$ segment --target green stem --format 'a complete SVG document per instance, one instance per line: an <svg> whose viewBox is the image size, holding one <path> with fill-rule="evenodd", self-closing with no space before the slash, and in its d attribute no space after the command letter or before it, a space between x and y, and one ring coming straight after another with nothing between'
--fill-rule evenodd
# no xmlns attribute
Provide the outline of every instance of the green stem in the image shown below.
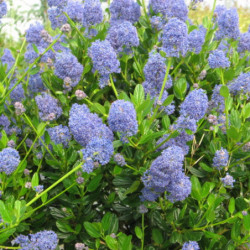
<svg viewBox="0 0 250 250"><path fill-rule="evenodd" d="M73 184L58 194L52 198L48 201L35 208L31 211L29 212L28 216L26 216L23 220L28 218L29 217L36 211L42 207L45 206L57 198L70 189L77 184L75 183L73 183Z"/></svg>
<svg viewBox="0 0 250 250"><path fill-rule="evenodd" d="M141 250L145 249L144 248L144 229L145 231L144 222L144 213L142 213L142 233L141 246Z"/></svg>
<svg viewBox="0 0 250 250"><path fill-rule="evenodd" d="M21 247L14 247L4 246L0 246L0 249L21 249Z"/></svg>
<svg viewBox="0 0 250 250"><path fill-rule="evenodd" d="M137 172L138 173L140 172L136 169L132 167L127 164L125 166L131 169L132 170Z"/></svg>
<svg viewBox="0 0 250 250"><path fill-rule="evenodd" d="M76 167L74 168L58 180L45 190L39 194L29 202L26 205L26 207L30 206L32 204L36 201L42 196L47 193L56 186L69 176L81 168L83 163L81 163Z"/></svg>
<svg viewBox="0 0 250 250"><path fill-rule="evenodd" d="M22 82L23 80L27 75L33 67L33 66L37 64L37 63L45 53L47 53L60 38L61 38L62 34L62 32L42 53L37 57L39 58L36 58L34 62L31 64L30 65L28 69L21 77L13 86L4 96L0 102L0 104L4 103L5 101L5 100L15 88L18 84Z"/></svg>
<svg viewBox="0 0 250 250"><path fill-rule="evenodd" d="M113 79L111 74L110 73L110 78L111 86L117 99L118 99L118 93L114 84Z"/></svg>
<svg viewBox="0 0 250 250"><path fill-rule="evenodd" d="M158 100L160 101L162 97L165 87L168 77L172 61L172 58L169 58L166 72L164 78L164 79L160 93Z"/></svg>
<svg viewBox="0 0 250 250"><path fill-rule="evenodd" d="M9 78L9 82L10 82L13 76L15 70L17 66L20 55L23 49L26 42L26 39L24 39L20 49L20 51L17 56L17 57L13 66L6 76L2 82L3 84L6 80L6 78L7 80L10 74L12 76Z"/></svg>
<svg viewBox="0 0 250 250"><path fill-rule="evenodd" d="M64 14L67 18L70 24L71 25L72 25L79 35L83 40L84 41L86 42L86 39L81 32L77 27L70 17L68 15L66 12L63 12Z"/></svg>
<svg viewBox="0 0 250 250"><path fill-rule="evenodd" d="M50 150L41 138L38 133L36 129L27 115L24 113L23 115L27 121L28 123L35 132L37 135L39 139L48 152L55 161L57 161L57 160ZM46 125L45 126L46 128Z"/></svg>
<svg viewBox="0 0 250 250"><path fill-rule="evenodd" d="M221 67L220 69L221 81L224 86L225 84L224 77L223 70Z"/></svg>
<svg viewBox="0 0 250 250"><path fill-rule="evenodd" d="M182 58L178 65L177 65L171 73L170 76L171 74L171 76L175 74L175 73L184 62L184 59Z"/></svg>

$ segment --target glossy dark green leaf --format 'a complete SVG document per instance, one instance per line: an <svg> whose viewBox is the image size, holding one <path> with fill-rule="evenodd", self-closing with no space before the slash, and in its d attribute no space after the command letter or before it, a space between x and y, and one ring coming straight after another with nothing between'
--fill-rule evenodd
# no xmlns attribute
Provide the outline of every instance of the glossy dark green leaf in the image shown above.
<svg viewBox="0 0 250 250"><path fill-rule="evenodd" d="M101 236L100 229L96 223L84 222L84 227L88 234L93 237L96 238L102 237Z"/></svg>

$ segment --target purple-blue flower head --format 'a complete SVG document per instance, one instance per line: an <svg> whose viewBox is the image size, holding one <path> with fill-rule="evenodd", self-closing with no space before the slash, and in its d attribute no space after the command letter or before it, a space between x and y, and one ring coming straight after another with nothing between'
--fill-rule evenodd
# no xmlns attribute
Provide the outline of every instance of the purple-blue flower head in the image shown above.
<svg viewBox="0 0 250 250"><path fill-rule="evenodd" d="M30 92L31 96L32 95L35 93L42 92L46 90L46 88L44 84L43 83L40 72L37 73L29 76L29 81L28 88Z"/></svg>
<svg viewBox="0 0 250 250"><path fill-rule="evenodd" d="M58 119L62 114L62 109L59 105L58 100L48 94L44 92L42 94L35 97L35 100L39 110L39 115L42 121L50 121Z"/></svg>
<svg viewBox="0 0 250 250"><path fill-rule="evenodd" d="M117 22L112 24L109 30L106 38L117 52L120 52L131 49L131 47L135 47L139 46L139 40L136 27L133 26L131 22L125 21L121 22Z"/></svg>
<svg viewBox="0 0 250 250"><path fill-rule="evenodd" d="M222 168L227 166L229 158L229 154L227 150L223 148L220 148L222 149L216 151L215 154L214 158L213 159L213 166L217 168L219 170L223 169Z"/></svg>
<svg viewBox="0 0 250 250"><path fill-rule="evenodd" d="M209 109L207 110L212 111L214 109L219 112L222 113L224 112L225 108L225 103L224 96L223 98L220 94L220 89L222 85L215 85L211 98L211 100L209 102Z"/></svg>
<svg viewBox="0 0 250 250"><path fill-rule="evenodd" d="M71 138L71 134L68 127L66 126L62 126L61 124L52 128L47 129L48 132L51 140L53 142L56 144L63 144L64 147L68 147L68 143L70 142Z"/></svg>
<svg viewBox="0 0 250 250"><path fill-rule="evenodd" d="M91 113L89 109L85 104L81 105L77 104L73 104L70 111L69 118L69 126L70 130L76 141L80 144L85 147L93 137L102 137L111 141L113 141L113 134L111 130L104 124L103 123L101 118L100 118L95 114Z"/></svg>
<svg viewBox="0 0 250 250"><path fill-rule="evenodd" d="M156 51L152 51L149 55L149 58L144 68L144 72L146 83L143 84L146 92L155 95L159 94L163 83L167 68L166 66L165 59L160 54L155 52ZM172 85L172 80L170 76L168 76L167 83L166 81L165 89L169 89Z"/></svg>
<svg viewBox="0 0 250 250"><path fill-rule="evenodd" d="M199 54L202 49L202 47L205 41L206 31L207 30L203 27L200 27L200 29L196 29L190 32L188 36L188 49L196 54Z"/></svg>
<svg viewBox="0 0 250 250"><path fill-rule="evenodd" d="M7 14L7 6L6 2L2 1L0 1L0 18L1 18Z"/></svg>
<svg viewBox="0 0 250 250"><path fill-rule="evenodd" d="M223 178L221 178L221 182L222 182L224 186L228 186L233 187L233 184L235 181L233 177L227 173L226 172L226 176Z"/></svg>
<svg viewBox="0 0 250 250"><path fill-rule="evenodd" d="M169 21L164 27L161 39L162 43L162 50L166 53L168 57L179 57L180 55L185 56L186 53L188 48L188 32L187 25L182 21L176 18L173 18L169 20Z"/></svg>
<svg viewBox="0 0 250 250"><path fill-rule="evenodd" d="M141 15L140 7L137 3L132 0L113 0L111 4L110 3L111 22L118 21L128 21L132 23L134 23L138 21Z"/></svg>
<svg viewBox="0 0 250 250"><path fill-rule="evenodd" d="M0 153L0 172L4 172L5 174L9 175L15 171L20 162L20 157L18 151L10 147L6 147L8 148L4 148Z"/></svg>
<svg viewBox="0 0 250 250"><path fill-rule="evenodd" d="M44 27L41 23L37 22L35 23L30 25L27 31L26 32L26 38L27 42L32 44L39 45L41 43L42 39L41 33L44 29Z"/></svg>
<svg viewBox="0 0 250 250"><path fill-rule="evenodd" d="M71 82L70 87L75 87L79 82L81 78L81 76L83 72L83 66L80 64L75 56L69 52L64 52L62 53L57 53L56 56L56 60L54 66L55 66L55 70L54 72L56 76L64 80L66 77L70 78Z"/></svg>
<svg viewBox="0 0 250 250"><path fill-rule="evenodd" d="M183 116L188 116L198 121L199 120L203 118L207 110L208 106L208 98L204 90L200 89L195 89L188 94L183 102L180 107L180 114Z"/></svg>
<svg viewBox="0 0 250 250"><path fill-rule="evenodd" d="M130 102L122 100L117 100L112 103L110 109L108 119L108 123L110 128L113 132L117 132L121 133L122 137L126 140L126 137L128 137L132 136L136 134L138 129L138 123L136 119L136 112L133 104Z"/></svg>
<svg viewBox="0 0 250 250"><path fill-rule="evenodd" d="M8 117L3 114L1 115L0 116L0 131L5 130L6 133L10 132L9 131L10 122L8 118ZM1 137L1 132L0 134L0 139Z"/></svg>
<svg viewBox="0 0 250 250"><path fill-rule="evenodd" d="M183 167L184 155L183 151L180 147L176 146L172 146L164 150L161 155L154 160L151 165L149 170L147 170L142 178L145 187L142 191L142 200L148 200L152 201L156 199L159 195L165 191L169 193L168 199L169 199L173 202L183 200L191 193L191 183L189 179L183 172Z"/></svg>
<svg viewBox="0 0 250 250"><path fill-rule="evenodd" d="M44 230L45 231L41 231L34 234L29 234L28 236L20 235L13 240L13 244L19 244L22 248L24 250L36 249L51 250L55 250L57 246L58 242L58 238L55 232L54 231L50 231Z"/></svg>
<svg viewBox="0 0 250 250"><path fill-rule="evenodd" d="M165 19L159 16L152 16L150 19L150 21L152 28L157 30L158 31L162 30L164 26L166 23Z"/></svg>
<svg viewBox="0 0 250 250"><path fill-rule="evenodd" d="M250 32L248 32L240 34L240 37L238 45L238 52L241 53L248 51L249 53L250 49Z"/></svg>
<svg viewBox="0 0 250 250"><path fill-rule="evenodd" d="M213 51L209 54L208 61L210 68L214 69L217 68L226 68L230 66L230 62L228 58L227 58L225 54L222 50L218 50L218 49Z"/></svg>
<svg viewBox="0 0 250 250"><path fill-rule="evenodd" d="M48 16L51 23L51 25L52 29L61 28L62 26L63 25L67 23L67 18L63 13L63 9L61 9L57 7L54 6L48 9Z"/></svg>
<svg viewBox="0 0 250 250"><path fill-rule="evenodd" d="M160 13L164 15L166 15L168 12L169 5L168 1L164 0L150 0L148 6L149 10L152 9L152 11L156 14Z"/></svg>
<svg viewBox="0 0 250 250"><path fill-rule="evenodd" d="M1 58L1 62L3 65L7 65L7 71L9 71L14 64L15 63L15 59L12 54L10 50L6 48L4 50L3 56Z"/></svg>
<svg viewBox="0 0 250 250"><path fill-rule="evenodd" d="M200 249L198 243L195 241L187 241L189 242L185 242L183 245L182 250L199 250Z"/></svg>
<svg viewBox="0 0 250 250"><path fill-rule="evenodd" d="M228 84L229 89L231 94L236 95L242 93L249 95L250 91L250 72L246 72L248 73L241 73L238 77Z"/></svg>
<svg viewBox="0 0 250 250"><path fill-rule="evenodd" d="M21 83L19 84L14 88L10 94L10 98L13 103L16 102L20 102L25 98L24 91L22 84ZM17 80L18 79L13 79L15 80L12 80L10 85L9 88L10 89L14 86Z"/></svg>
<svg viewBox="0 0 250 250"><path fill-rule="evenodd" d="M68 15L74 22L82 23L83 19L84 11L83 4L79 1L69 0L64 10Z"/></svg>
<svg viewBox="0 0 250 250"><path fill-rule="evenodd" d="M86 146L87 147L81 150L81 151L83 154L84 161L85 160L91 159L93 162L97 162L103 165L107 164L110 160L114 152L112 141L105 138L95 137L93 138L92 138Z"/></svg>
<svg viewBox="0 0 250 250"><path fill-rule="evenodd" d="M49 7L53 7L53 6L57 7L62 8L67 5L68 0L48 0L48 3Z"/></svg>
<svg viewBox="0 0 250 250"><path fill-rule="evenodd" d="M115 51L108 40L103 41L97 40L97 41L93 42L91 46L88 50L88 53L92 60L93 64L93 71L98 71L101 76L106 76L112 73L120 73L120 63L118 59L117 60L117 55Z"/></svg>
<svg viewBox="0 0 250 250"><path fill-rule="evenodd" d="M239 25L239 19L237 11L237 9L233 8L234 9L225 10L219 15L218 20L218 30L216 33L216 37L217 39L228 38L236 39L238 38L240 34Z"/></svg>
<svg viewBox="0 0 250 250"><path fill-rule="evenodd" d="M122 166L126 165L126 162L123 156L124 155L122 155L119 153L118 153L114 155L114 160L117 165Z"/></svg>
<svg viewBox="0 0 250 250"><path fill-rule="evenodd" d="M100 0L85 0L83 11L83 26L86 27L92 26L102 22L103 20L103 13L101 5Z"/></svg>

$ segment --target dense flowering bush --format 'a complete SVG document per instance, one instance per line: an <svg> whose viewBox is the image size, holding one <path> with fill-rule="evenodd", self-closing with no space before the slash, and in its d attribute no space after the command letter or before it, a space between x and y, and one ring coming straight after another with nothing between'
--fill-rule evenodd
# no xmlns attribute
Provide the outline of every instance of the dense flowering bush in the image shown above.
<svg viewBox="0 0 250 250"><path fill-rule="evenodd" d="M238 11L214 4L213 11L198 24L188 18L189 9L196 6L200 0L191 1L190 6L186 5L184 0L150 0L147 7L144 0L118 0L108 1L108 7L104 10L101 0L47 0L51 29L39 22L31 23L19 48L0 48L0 249L44 250L63 249L109 249L114 250L151 249L249 249L250 217L249 213L250 115L250 31L240 33ZM7 14L7 5L4 0L0 0L0 18Z"/></svg>

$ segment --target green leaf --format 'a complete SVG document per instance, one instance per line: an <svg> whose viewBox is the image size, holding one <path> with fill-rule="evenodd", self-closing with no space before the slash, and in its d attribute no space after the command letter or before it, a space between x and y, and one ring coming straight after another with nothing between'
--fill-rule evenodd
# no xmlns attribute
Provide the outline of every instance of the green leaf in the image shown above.
<svg viewBox="0 0 250 250"><path fill-rule="evenodd" d="M174 95L169 95L163 103L162 106L167 106L171 104L174 98Z"/></svg>
<svg viewBox="0 0 250 250"><path fill-rule="evenodd" d="M137 84L135 88L134 93L135 102L136 106L138 106L143 103L145 95L143 86L141 84Z"/></svg>
<svg viewBox="0 0 250 250"><path fill-rule="evenodd" d="M242 112L242 114L245 120L246 119L250 117L250 103L248 103L243 107Z"/></svg>
<svg viewBox="0 0 250 250"><path fill-rule="evenodd" d="M4 203L4 202L0 200L0 213L2 218L5 223L11 223L12 221L11 215L10 214Z"/></svg>
<svg viewBox="0 0 250 250"><path fill-rule="evenodd" d="M120 234L119 235L119 239L118 237L119 245L119 250L132 250L132 246L131 241L132 237L131 235L129 236L125 235L127 234L122 233Z"/></svg>
<svg viewBox="0 0 250 250"><path fill-rule="evenodd" d="M238 142L239 142L241 138L241 134L235 127L231 126L227 131L227 135L232 139Z"/></svg>
<svg viewBox="0 0 250 250"><path fill-rule="evenodd" d="M106 115L106 112L105 107L98 103L93 103L93 105L91 107L92 110L100 114Z"/></svg>
<svg viewBox="0 0 250 250"><path fill-rule="evenodd" d="M112 250L118 250L118 244L117 240L112 237L109 235L108 234L105 238L105 241L108 247Z"/></svg>
<svg viewBox="0 0 250 250"><path fill-rule="evenodd" d="M140 227L136 226L135 229L135 233L137 237L137 238L142 239L142 234L143 236L142 231L142 229Z"/></svg>
<svg viewBox="0 0 250 250"><path fill-rule="evenodd" d="M153 141L152 140L157 138L163 135L165 133L161 131L157 132L151 132L147 134L142 136L138 143L140 146L140 144L144 144L149 141Z"/></svg>
<svg viewBox="0 0 250 250"><path fill-rule="evenodd" d="M10 236L14 234L16 230L15 228L11 229L10 229L0 234L0 244L1 244L8 240Z"/></svg>
<svg viewBox="0 0 250 250"><path fill-rule="evenodd" d="M182 100L184 98L186 91L187 87L187 83L185 78L182 78L178 79L175 83L174 87L174 91L175 95L177 98Z"/></svg>
<svg viewBox="0 0 250 250"><path fill-rule="evenodd" d="M44 133L46 127L46 123L43 123L43 122L39 124L37 128L37 132L38 136L40 136L41 137Z"/></svg>
<svg viewBox="0 0 250 250"><path fill-rule="evenodd" d="M126 195L132 193L136 191L140 185L140 181L134 181L127 191L124 193Z"/></svg>
<svg viewBox="0 0 250 250"><path fill-rule="evenodd" d="M201 201L202 200L202 196L201 191L202 191L200 183L198 178L194 176L191 177L192 187L191 196L198 201Z"/></svg>
<svg viewBox="0 0 250 250"><path fill-rule="evenodd" d="M157 228L153 228L152 233L152 237L155 242L160 245L161 244L163 243L163 236L161 230L160 230Z"/></svg>
<svg viewBox="0 0 250 250"><path fill-rule="evenodd" d="M228 97L230 92L229 91L228 87L224 85L222 87L221 85L220 91L220 95L224 97L225 98L227 98Z"/></svg>
<svg viewBox="0 0 250 250"><path fill-rule="evenodd" d="M32 187L33 189L34 187L39 185L39 177L37 172L35 173L34 174L31 181Z"/></svg>
<svg viewBox="0 0 250 250"><path fill-rule="evenodd" d="M3 130L1 130L2 136L0 142L0 147L2 148L6 148L6 147L8 143L8 138L6 132Z"/></svg>
<svg viewBox="0 0 250 250"><path fill-rule="evenodd" d="M88 234L93 237L96 238L100 238L101 236L100 229L96 223L84 222L84 227Z"/></svg>
<svg viewBox="0 0 250 250"><path fill-rule="evenodd" d="M108 234L117 233L118 231L119 221L116 215L109 212L107 213L106 213L102 219L101 224L102 222L102 227L106 232Z"/></svg>
<svg viewBox="0 0 250 250"><path fill-rule="evenodd" d="M87 189L90 193L91 192L95 191L98 187L102 178L102 174L98 174L100 175L95 176L90 182L88 185Z"/></svg>
<svg viewBox="0 0 250 250"><path fill-rule="evenodd" d="M233 196L230 200L229 204L228 209L231 214L233 214L235 210L235 200Z"/></svg>
<svg viewBox="0 0 250 250"><path fill-rule="evenodd" d="M70 227L71 226L66 223L68 222L64 220L62 221L58 221L60 220L56 221L56 225L59 230L64 233L70 233L68 232L74 233L75 231Z"/></svg>
<svg viewBox="0 0 250 250"><path fill-rule="evenodd" d="M248 214L246 215L244 215L243 218L243 224L245 229L249 231L250 231L250 215Z"/></svg>
<svg viewBox="0 0 250 250"><path fill-rule="evenodd" d="M17 200L16 202L15 200L15 212L14 210L16 218L18 220L21 216L21 211L22 205L21 201Z"/></svg>
<svg viewBox="0 0 250 250"><path fill-rule="evenodd" d="M240 235L240 231L241 223L240 219L238 219L234 222L231 232L231 238L236 241L238 240L238 236Z"/></svg>
<svg viewBox="0 0 250 250"><path fill-rule="evenodd" d="M206 182L202 187L202 197L203 199L207 197L208 194L212 191L215 186L216 185L212 182Z"/></svg>
<svg viewBox="0 0 250 250"><path fill-rule="evenodd" d="M44 193L41 197L42 202L45 203L47 201L48 193Z"/></svg>

